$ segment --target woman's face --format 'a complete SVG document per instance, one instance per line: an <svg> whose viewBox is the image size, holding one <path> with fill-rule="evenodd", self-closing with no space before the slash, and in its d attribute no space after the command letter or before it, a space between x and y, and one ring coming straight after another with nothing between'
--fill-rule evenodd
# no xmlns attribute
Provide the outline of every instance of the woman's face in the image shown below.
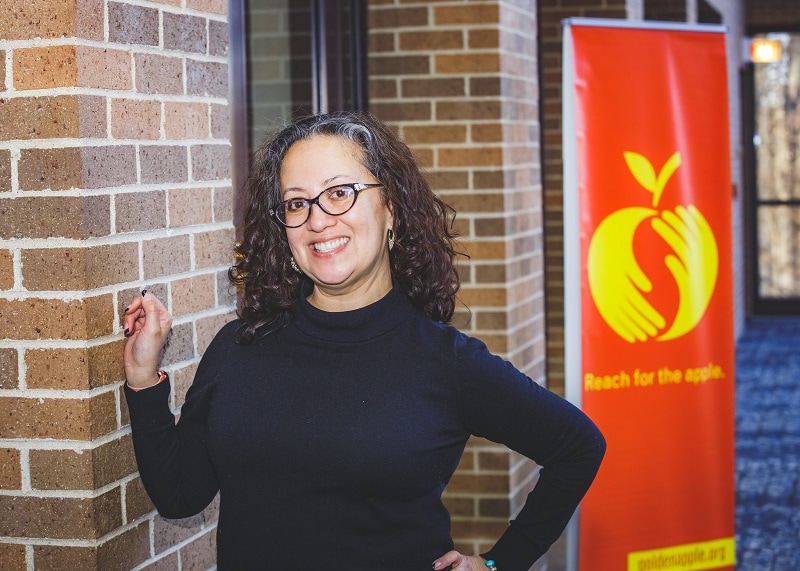
<svg viewBox="0 0 800 571"><path fill-rule="evenodd" d="M316 204L311 205L310 216L306 223L296 228L285 228L292 254L298 266L316 285L308 300L319 308L330 311L343 311L362 307L380 299L391 289L391 276L386 232L392 227L392 215L382 198L380 186L361 190L353 207L344 214L337 216L327 214ZM337 185L357 183L370 184L379 182L359 161L363 151L356 143L335 136L319 135L293 143L280 166L282 200L297 198L314 199L324 190Z"/></svg>

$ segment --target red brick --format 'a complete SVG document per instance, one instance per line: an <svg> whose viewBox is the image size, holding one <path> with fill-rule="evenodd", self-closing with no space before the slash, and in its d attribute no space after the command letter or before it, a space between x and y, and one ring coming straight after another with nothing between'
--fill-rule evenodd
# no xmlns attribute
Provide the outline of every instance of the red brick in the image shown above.
<svg viewBox="0 0 800 571"><path fill-rule="evenodd" d="M225 229L196 234L194 242L195 248L195 263L197 269L206 268L216 266L227 266L231 264L233 260L233 250L235 238L233 229Z"/></svg>
<svg viewBox="0 0 800 571"><path fill-rule="evenodd" d="M216 529L212 528L197 538L180 549L182 566L182 569L191 570L205 570L213 567L216 562Z"/></svg>
<svg viewBox="0 0 800 571"><path fill-rule="evenodd" d="M114 2L108 2L108 11L109 41L113 43L126 44L137 44L155 46L159 44L159 10L152 8Z"/></svg>
<svg viewBox="0 0 800 571"><path fill-rule="evenodd" d="M163 36L163 45L165 49L189 53L205 54L207 52L206 19L186 14L177 14L165 11L162 16Z"/></svg>
<svg viewBox="0 0 800 571"><path fill-rule="evenodd" d="M205 275L195 276L189 278L174 280L171 285L172 299L172 312L175 317L211 309L215 307L215 274L203 274Z"/></svg>
<svg viewBox="0 0 800 571"><path fill-rule="evenodd" d="M127 51L117 50L106 48L87 46L77 46L78 69L77 82L78 86L82 87L115 90L129 90L133 88L132 67L132 55Z"/></svg>
<svg viewBox="0 0 800 571"><path fill-rule="evenodd" d="M193 60L188 58L186 62L187 86L187 94L224 98L228 98L228 67L226 63Z"/></svg>
<svg viewBox="0 0 800 571"><path fill-rule="evenodd" d="M159 190L148 192L136 192L119 194L115 197L116 231L120 233L161 229L166 227L166 199L164 191ZM137 275L130 280L121 281L134 281L138 275L138 256L134 265Z"/></svg>
<svg viewBox="0 0 800 571"><path fill-rule="evenodd" d="M172 189L168 194L170 228L209 223L213 221L212 192L216 199L216 192L206 188ZM217 206L214 198L213 207Z"/></svg>
<svg viewBox="0 0 800 571"><path fill-rule="evenodd" d="M148 280L163 276L177 274L191 269L190 249L188 236L182 235L143 241L144 278Z"/></svg>
<svg viewBox="0 0 800 571"><path fill-rule="evenodd" d="M208 26L209 40L209 55L224 57L228 56L229 41L228 26L227 22L222 22L215 20L209 20Z"/></svg>
<svg viewBox="0 0 800 571"><path fill-rule="evenodd" d="M165 134L167 139L197 139L208 138L209 134L208 117L208 105L203 103L187 102L169 102L165 102ZM229 127L227 117L225 117L225 130ZM227 109L227 106L216 105L212 107ZM212 110L212 124L215 118ZM226 131L224 139L228 136Z"/></svg>
<svg viewBox="0 0 800 571"><path fill-rule="evenodd" d="M172 146L149 145L140 147L141 182L145 184L153 184L173 182L186 182L188 178L188 155L186 146Z"/></svg>
<svg viewBox="0 0 800 571"><path fill-rule="evenodd" d="M233 190L229 187L223 187L221 188L215 188L213 192L213 200L214 222L233 222L234 207Z"/></svg>
<svg viewBox="0 0 800 571"><path fill-rule="evenodd" d="M228 15L228 4L227 0L186 0L186 6L187 8L213 14L224 15Z"/></svg>
<svg viewBox="0 0 800 571"><path fill-rule="evenodd" d="M137 183L136 174L136 150L132 145L108 145L110 146L87 147L80 147L82 186L86 188L97 188L114 187L133 184Z"/></svg>
<svg viewBox="0 0 800 571"><path fill-rule="evenodd" d="M228 105L212 104L210 105L211 113L211 137L215 139L229 139L231 136L231 131L230 108Z"/></svg>
<svg viewBox="0 0 800 571"><path fill-rule="evenodd" d="M192 179L196 181L229 179L231 176L231 147L227 144L216 144L212 145L195 145L190 148L192 165Z"/></svg>

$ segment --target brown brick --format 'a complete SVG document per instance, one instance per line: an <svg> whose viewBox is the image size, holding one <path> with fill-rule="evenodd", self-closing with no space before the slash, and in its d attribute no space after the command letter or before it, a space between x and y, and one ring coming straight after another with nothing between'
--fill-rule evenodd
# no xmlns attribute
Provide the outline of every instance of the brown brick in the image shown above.
<svg viewBox="0 0 800 571"><path fill-rule="evenodd" d="M211 115L211 137L215 139L229 139L231 136L231 131L230 108L228 105L212 104L210 105Z"/></svg>
<svg viewBox="0 0 800 571"><path fill-rule="evenodd" d="M113 297L110 293L84 298L86 321L86 330L88 339L94 339L101 336L112 334L116 317L114 313Z"/></svg>
<svg viewBox="0 0 800 571"><path fill-rule="evenodd" d="M198 189L173 189L168 192L169 221L170 227L178 227L209 223L213 220L212 199L212 189L196 188Z"/></svg>
<svg viewBox="0 0 800 571"><path fill-rule="evenodd" d="M18 387L18 354L16 349L8 348L0 348L0 389L12 389Z"/></svg>
<svg viewBox="0 0 800 571"><path fill-rule="evenodd" d="M60 87L72 87L77 85L78 73L77 59L75 46L54 46L14 49L13 68L14 86L16 90L46 89Z"/></svg>
<svg viewBox="0 0 800 571"><path fill-rule="evenodd" d="M215 222L229 222L233 221L233 211L234 207L233 192L232 188L228 187L221 188L215 188L213 192L213 198L214 204L213 209Z"/></svg>
<svg viewBox="0 0 800 571"><path fill-rule="evenodd" d="M9 150L0 150L0 192L8 192L12 190L11 158L11 154ZM0 55L2 55L1 51Z"/></svg>
<svg viewBox="0 0 800 571"><path fill-rule="evenodd" d="M108 10L109 42L124 44L137 44L155 46L159 44L159 13L157 9L108 1Z"/></svg>
<svg viewBox="0 0 800 571"><path fill-rule="evenodd" d="M73 238L77 239L108 235L110 226L109 200L107 196L63 197L25 197L10 199L0 198L0 219L4 221L0 228L0 238Z"/></svg>
<svg viewBox="0 0 800 571"><path fill-rule="evenodd" d="M26 556L26 545L9 543L0 543L0 559L3 563L4 567L7 571L24 571L27 569Z"/></svg>
<svg viewBox="0 0 800 571"><path fill-rule="evenodd" d="M463 520L453 520L451 527L451 533L454 538L457 537L462 539L473 538L498 537L504 533L508 526L508 522L507 518L499 518L496 520L477 519Z"/></svg>
<svg viewBox="0 0 800 571"><path fill-rule="evenodd" d="M126 51L105 48L85 46L77 46L78 69L77 74L77 84L81 87L117 90L129 90L133 88L132 69L132 55Z"/></svg>
<svg viewBox="0 0 800 571"><path fill-rule="evenodd" d="M476 143L499 143L504 141L504 127L500 124L476 124L471 126L471 140Z"/></svg>
<svg viewBox="0 0 800 571"><path fill-rule="evenodd" d="M12 252L8 250L0 250L0 290L8 290L14 287L14 257Z"/></svg>
<svg viewBox="0 0 800 571"><path fill-rule="evenodd" d="M20 451L16 449L8 448L0 448L0 489L21 489L21 476Z"/></svg>
<svg viewBox="0 0 800 571"><path fill-rule="evenodd" d="M478 503L478 516L481 517L508 518L510 515L510 501L506 498L479 498Z"/></svg>
<svg viewBox="0 0 800 571"><path fill-rule="evenodd" d="M128 145L120 146L80 147L83 188L100 188L122 186L136 183L136 156L135 147Z"/></svg>
<svg viewBox="0 0 800 571"><path fill-rule="evenodd" d="M119 487L115 488L95 498L64 498L50 497L46 498L15 496L0 496L0 535L10 537L40 537L54 539L95 539L122 525Z"/></svg>
<svg viewBox="0 0 800 571"><path fill-rule="evenodd" d="M32 488L42 490L93 490L107 485L128 476L137 471L130 435L128 434L119 439L113 440L92 450L79 451L69 450L30 450L30 473Z"/></svg>
<svg viewBox="0 0 800 571"><path fill-rule="evenodd" d="M97 569L111 571L116 570L123 571L134 568L149 558L150 552L150 543L149 522L144 522L106 541L97 548Z"/></svg>
<svg viewBox="0 0 800 571"><path fill-rule="evenodd" d="M189 15L163 12L163 44L165 49L189 53L205 54L207 52L206 19Z"/></svg>
<svg viewBox="0 0 800 571"><path fill-rule="evenodd" d="M425 177L431 187L434 191L445 190L463 189L467 187L469 183L469 174L465 171L447 171L426 172Z"/></svg>
<svg viewBox="0 0 800 571"><path fill-rule="evenodd" d="M67 546L51 545L34 545L34 565L36 570L57 571L61 571L67 569L97 569L97 559L96 548L90 547Z"/></svg>
<svg viewBox="0 0 800 571"><path fill-rule="evenodd" d="M176 551L168 554L158 559L153 560L146 566L140 569L142 571L173 571L179 568L178 556L178 552Z"/></svg>
<svg viewBox="0 0 800 571"><path fill-rule="evenodd" d="M186 0L186 6L187 8L213 14L223 15L227 15L228 11L228 4L227 0Z"/></svg>
<svg viewBox="0 0 800 571"><path fill-rule="evenodd" d="M401 85L402 97L464 97L466 93L465 80L461 78L447 78L433 77L425 79L408 79L402 80Z"/></svg>
<svg viewBox="0 0 800 571"><path fill-rule="evenodd" d="M173 395L174 393L175 406L181 406L185 401L186 392L187 392L193 381L197 368L197 363L194 363L188 366L180 368L174 371L171 376L173 383Z"/></svg>
<svg viewBox="0 0 800 571"><path fill-rule="evenodd" d="M163 146L150 145L140 147L141 183L152 184L172 182L184 182L188 180L188 155L186 146Z"/></svg>
<svg viewBox="0 0 800 571"><path fill-rule="evenodd" d="M439 166L444 167L483 166L498 166L503 164L503 155L502 148L498 147L465 147L461 148L443 148L439 149L438 154Z"/></svg>
<svg viewBox="0 0 800 571"><path fill-rule="evenodd" d="M464 34L459 30L433 30L427 31L399 32L399 48L403 51L426 51L445 50L462 49L464 46Z"/></svg>
<svg viewBox="0 0 800 571"><path fill-rule="evenodd" d="M432 117L432 103L425 101L418 102L390 103L371 103L370 108L375 115L385 121L429 121Z"/></svg>
<svg viewBox="0 0 800 571"><path fill-rule="evenodd" d="M495 100L478 100L476 101L449 100L445 101L436 101L435 106L437 119L442 120L483 120L490 119L499 120L502 116L502 109L500 103Z"/></svg>
<svg viewBox="0 0 800 571"><path fill-rule="evenodd" d="M116 231L120 233L160 229L166 227L166 200L165 191L160 191L126 193L116 195L115 200L116 224ZM138 253L134 265L137 275L130 280L121 281L132 281L138 277Z"/></svg>
<svg viewBox="0 0 800 571"><path fill-rule="evenodd" d="M388 79L379 79L369 78L368 85L369 96L371 100L386 99L394 99L398 97L398 89L397 82L394 78Z"/></svg>
<svg viewBox="0 0 800 571"><path fill-rule="evenodd" d="M196 268L200 269L215 266L226 266L231 264L233 259L233 249L235 238L234 232L231 228L201 233L196 235L194 240L195 250L195 260Z"/></svg>
<svg viewBox="0 0 800 571"><path fill-rule="evenodd" d="M181 58L149 54L136 54L134 58L136 67L136 90L141 93L156 94L183 94L183 64Z"/></svg>
<svg viewBox="0 0 800 571"><path fill-rule="evenodd" d="M411 145L418 144L457 143L462 143L466 142L466 126L462 125L442 124L436 125L414 126L406 126L403 130L403 135L406 142Z"/></svg>
<svg viewBox="0 0 800 571"><path fill-rule="evenodd" d="M61 190L81 187L81 168L80 149L76 147L69 147L65 148L21 149L18 167L19 186L20 190Z"/></svg>
<svg viewBox="0 0 800 571"><path fill-rule="evenodd" d="M428 24L428 9L424 7L390 8L381 8L383 7L369 10L368 19L369 30L377 30L381 28L387 28L394 29L408 26L409 27L424 26Z"/></svg>
<svg viewBox="0 0 800 571"><path fill-rule="evenodd" d="M438 54L434 56L434 67L437 73L481 73L496 72L500 71L500 59L498 54L494 53L484 53L477 52L466 54Z"/></svg>
<svg viewBox="0 0 800 571"><path fill-rule="evenodd" d="M59 300L30 298L23 300L10 300L0 299L0 314L3 318L0 322L0 338L13 339L86 339L87 328L84 304L80 301L63 301Z"/></svg>
<svg viewBox="0 0 800 571"><path fill-rule="evenodd" d="M107 134L106 105L106 98L99 96L80 95L78 99L79 127L80 138L105 138Z"/></svg>
<svg viewBox="0 0 800 571"><path fill-rule="evenodd" d="M27 249L22 252L23 285L30 291L49 291L86 290L138 279L138 247L134 242L81 248Z"/></svg>
<svg viewBox="0 0 800 571"><path fill-rule="evenodd" d="M125 491L126 513L128 521L134 521L149 513L155 509L148 495L140 478L136 477L125 484Z"/></svg>
<svg viewBox="0 0 800 571"><path fill-rule="evenodd" d="M227 313L199 319L196 321L197 335L197 348L198 354L202 355L216 334L222 326L236 318L236 313L232 311Z"/></svg>
<svg viewBox="0 0 800 571"><path fill-rule="evenodd" d="M467 45L471 49L489 49L499 47L499 30L495 29L475 29L467 31L468 37Z"/></svg>
<svg viewBox="0 0 800 571"><path fill-rule="evenodd" d="M215 20L209 20L208 26L209 40L209 55L224 57L228 56L229 41L228 26L227 22L222 22Z"/></svg>
<svg viewBox="0 0 800 571"><path fill-rule="evenodd" d="M30 349L25 352L26 372L26 386L31 389L41 388L70 389L89 389L89 361L87 348L77 349Z"/></svg>
<svg viewBox="0 0 800 571"><path fill-rule="evenodd" d="M182 569L193 570L203 570L212 568L216 562L216 529L211 529L202 534L201 536L184 546L180 549Z"/></svg>
<svg viewBox="0 0 800 571"><path fill-rule="evenodd" d="M207 274L173 281L171 286L172 296L172 312L175 317L206 310L215 308L215 274Z"/></svg>
<svg viewBox="0 0 800 571"><path fill-rule="evenodd" d="M186 62L187 86L187 94L224 98L228 98L228 67L226 63L202 61L187 59Z"/></svg>
<svg viewBox="0 0 800 571"><path fill-rule="evenodd" d="M463 303L468 307L480 306L489 307L504 307L507 303L507 297L505 288L499 287L492 288L488 287L480 288L474 288L466 285L459 291L459 301Z"/></svg>
<svg viewBox="0 0 800 571"><path fill-rule="evenodd" d="M7 0L4 4L4 17L0 19L0 39L7 40L27 40L34 37L43 39L69 36L74 33L76 12L73 3L56 0L42 0L38 1L24 0Z"/></svg>
<svg viewBox="0 0 800 571"><path fill-rule="evenodd" d="M165 102L165 134L167 139L199 139L208 138L209 134L208 119L208 105L203 103L185 102ZM227 108L227 106L216 105L213 107ZM226 122L225 128L229 127Z"/></svg>
<svg viewBox="0 0 800 571"><path fill-rule="evenodd" d="M191 262L188 236L182 235L143 241L143 251L144 275L145 279L152 279L163 276L184 272L191 269Z"/></svg>
<svg viewBox="0 0 800 571"><path fill-rule="evenodd" d="M116 407L113 393L108 392L88 399L49 399L14 397L0 397L0 416L5 420L0 427L0 438L51 438L85 440L90 440L113 431L116 427Z"/></svg>
<svg viewBox="0 0 800 571"><path fill-rule="evenodd" d="M371 56L369 62L370 78L385 76L412 75L430 74L430 59L428 56L414 55L405 55L399 56L393 55Z"/></svg>
<svg viewBox="0 0 800 571"><path fill-rule="evenodd" d="M161 360L162 366L168 367L174 363L188 360L196 357L195 352L194 331L191 323L184 323L173 326L167 338Z"/></svg>
<svg viewBox="0 0 800 571"><path fill-rule="evenodd" d="M0 100L0 140L62 138L75 138L80 136L79 125L78 105L79 97L72 95L62 95L50 97L22 97Z"/></svg>
<svg viewBox="0 0 800 571"><path fill-rule="evenodd" d="M161 105L159 101L115 99L111 103L111 128L112 136L117 139L158 139L160 135L161 113Z"/></svg>
<svg viewBox="0 0 800 571"><path fill-rule="evenodd" d="M192 165L192 179L196 181L205 180L216 180L229 179L231 176L231 147L227 144L217 144L213 145L195 145L190 148Z"/></svg>
<svg viewBox="0 0 800 571"><path fill-rule="evenodd" d="M76 0L75 35L80 38L100 41L104 40L104 0Z"/></svg>
<svg viewBox="0 0 800 571"><path fill-rule="evenodd" d="M499 10L496 3L492 3L485 5L466 5L462 3L456 6L434 6L434 21L436 25L469 24L475 24L484 25L499 22Z"/></svg>

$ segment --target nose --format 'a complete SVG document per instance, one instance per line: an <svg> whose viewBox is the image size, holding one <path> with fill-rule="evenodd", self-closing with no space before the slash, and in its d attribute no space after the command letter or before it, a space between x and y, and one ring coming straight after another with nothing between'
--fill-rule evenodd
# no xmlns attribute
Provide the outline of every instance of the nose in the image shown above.
<svg viewBox="0 0 800 571"><path fill-rule="evenodd" d="M320 206L318 202L310 205L309 217L306 223L309 229L316 232L319 232L335 224L336 222L336 217L325 212Z"/></svg>

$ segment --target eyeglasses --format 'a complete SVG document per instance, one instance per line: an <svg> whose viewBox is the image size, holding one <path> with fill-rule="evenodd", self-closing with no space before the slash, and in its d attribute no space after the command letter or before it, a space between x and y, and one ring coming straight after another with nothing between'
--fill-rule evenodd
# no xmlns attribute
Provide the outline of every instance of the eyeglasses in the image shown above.
<svg viewBox="0 0 800 571"><path fill-rule="evenodd" d="M310 217L312 204L317 204L322 211L333 216L343 215L353 207L360 191L370 188L384 186L379 183L369 184L353 183L333 186L324 190L314 198L310 199L297 197L283 201L278 206L269 209L270 215L287 228L296 228L306 223Z"/></svg>

